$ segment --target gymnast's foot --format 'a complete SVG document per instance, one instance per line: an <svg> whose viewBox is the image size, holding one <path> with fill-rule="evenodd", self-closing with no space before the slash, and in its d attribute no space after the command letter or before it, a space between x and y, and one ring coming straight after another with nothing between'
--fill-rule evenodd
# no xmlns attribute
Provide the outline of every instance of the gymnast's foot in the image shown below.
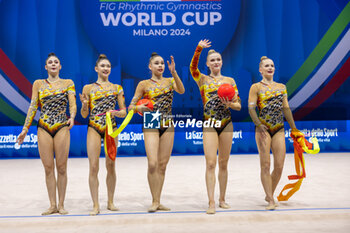
<svg viewBox="0 0 350 233"><path fill-rule="evenodd" d="M112 203L108 203L107 208L108 210L113 211L119 211L119 209Z"/></svg>
<svg viewBox="0 0 350 233"><path fill-rule="evenodd" d="M58 210L56 206L53 206L49 208L49 209L42 213L42 215L49 215L53 214L58 213Z"/></svg>
<svg viewBox="0 0 350 233"><path fill-rule="evenodd" d="M213 201L214 202L209 202L209 206L206 212L208 214L215 214L216 212L215 206L215 202Z"/></svg>
<svg viewBox="0 0 350 233"><path fill-rule="evenodd" d="M230 209L231 208L230 205L225 202L220 202L219 205L220 208L225 209Z"/></svg>
<svg viewBox="0 0 350 233"><path fill-rule="evenodd" d="M214 207L209 207L206 212L208 214L215 214L216 212L215 207L213 208Z"/></svg>
<svg viewBox="0 0 350 233"><path fill-rule="evenodd" d="M160 205L159 203L152 203L152 205L153 206L149 207L148 212L156 212L158 209Z"/></svg>
<svg viewBox="0 0 350 233"><path fill-rule="evenodd" d="M165 205L159 204L158 208L157 209L157 210L164 211L170 211L171 209L167 207L163 206Z"/></svg>
<svg viewBox="0 0 350 233"><path fill-rule="evenodd" d="M275 201L270 201L268 205L265 207L267 211L268 210L274 210L276 207L275 203L273 202Z"/></svg>
<svg viewBox="0 0 350 233"><path fill-rule="evenodd" d="M93 210L88 214L91 216L95 216L99 214L100 212L99 206L94 206Z"/></svg>
<svg viewBox="0 0 350 233"><path fill-rule="evenodd" d="M68 211L65 210L64 207L60 207L58 210L58 213L62 215L64 215L68 214Z"/></svg>
<svg viewBox="0 0 350 233"><path fill-rule="evenodd" d="M270 201L270 200L266 195L265 200L265 201L269 203ZM275 207L278 207L279 206L278 203L273 200Z"/></svg>

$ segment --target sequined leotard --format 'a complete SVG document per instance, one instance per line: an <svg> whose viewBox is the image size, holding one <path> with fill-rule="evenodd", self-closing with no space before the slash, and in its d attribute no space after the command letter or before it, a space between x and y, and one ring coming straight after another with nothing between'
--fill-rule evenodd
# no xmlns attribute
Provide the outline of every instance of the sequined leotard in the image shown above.
<svg viewBox="0 0 350 233"><path fill-rule="evenodd" d="M36 113L37 107L40 102L41 110L40 118L37 126L47 131L53 138L62 127L68 126L67 123L68 118L67 117L66 112L69 96L74 96L74 103L75 101L75 89L74 84L72 80L61 80L56 84L61 86L57 88L53 88L53 85L45 79L46 80L38 80L40 86L38 90L38 98L33 99L31 103L30 109L32 109L28 115L25 123L24 128L29 128L31 124ZM71 99L70 101L69 101L71 106Z"/></svg>
<svg viewBox="0 0 350 233"><path fill-rule="evenodd" d="M168 129L171 120L173 96L174 96L174 78L164 78L164 80L161 84L151 79L144 81L146 85L142 98L151 100L153 104L153 111L158 111L162 114L161 119L159 131L159 137L161 137L164 132ZM138 99L133 99L130 105L135 105L140 98Z"/></svg>
<svg viewBox="0 0 350 233"><path fill-rule="evenodd" d="M220 127L214 127L219 136L224 129L231 121L231 113L229 109L225 107L225 106L220 99L217 93L218 88L225 83L224 79L216 79L212 77L201 74L198 68L198 64L200 55L203 47L197 46L196 50L191 62L190 66L190 70L193 77L199 87L203 103L204 110L203 114L204 116L204 120L211 120L215 122L220 121ZM237 95L238 101L240 101L238 90L235 84L233 86Z"/></svg>
<svg viewBox="0 0 350 233"><path fill-rule="evenodd" d="M260 81L259 86L257 105L259 112L259 119L261 123L268 127L268 131L271 137L280 130L284 128L283 111L282 112L283 104L283 97L287 95L287 91L285 85L281 84L277 84L271 87L264 83Z"/></svg>
<svg viewBox="0 0 350 233"><path fill-rule="evenodd" d="M97 83L93 83L89 93L89 108L91 109L88 126L91 127L99 133L102 139L104 137L106 126L106 115L97 116L100 114L105 113L110 110L114 110L117 102L118 95L123 93L123 89L121 85L115 84L113 89L107 90L103 89L101 85ZM111 118L112 122L113 128L117 126L114 118Z"/></svg>

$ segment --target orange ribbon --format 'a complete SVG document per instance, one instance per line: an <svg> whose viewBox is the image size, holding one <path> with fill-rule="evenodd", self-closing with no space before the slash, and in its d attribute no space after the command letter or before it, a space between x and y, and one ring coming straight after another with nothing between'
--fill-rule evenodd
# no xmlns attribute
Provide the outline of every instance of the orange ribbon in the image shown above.
<svg viewBox="0 0 350 233"><path fill-rule="evenodd" d="M111 114L110 112L106 112L106 127L104 139L104 145L105 155L107 155L114 161L116 157L117 149L114 140L123 130L128 124L132 118L135 110L131 110L125 118L120 126L117 130L113 132L113 127L111 119Z"/></svg>
<svg viewBox="0 0 350 233"><path fill-rule="evenodd" d="M115 142L113 137L109 135L108 131L108 127L106 127L104 138L104 145L105 155L108 155L109 158L114 161L116 157L117 150Z"/></svg>
<svg viewBox="0 0 350 233"><path fill-rule="evenodd" d="M288 176L288 180L298 180L297 182L288 184L284 186L278 197L277 196L278 201L287 201L293 194L299 190L303 180L306 176L305 167L305 162L304 158L303 153L304 152L311 154L315 154L319 152L320 148L318 142L316 138L312 138L312 143L308 142L305 138L303 133L296 129L292 129L291 135L290 135L293 140L295 165L296 175L292 175ZM285 196L283 192L287 190L289 190Z"/></svg>

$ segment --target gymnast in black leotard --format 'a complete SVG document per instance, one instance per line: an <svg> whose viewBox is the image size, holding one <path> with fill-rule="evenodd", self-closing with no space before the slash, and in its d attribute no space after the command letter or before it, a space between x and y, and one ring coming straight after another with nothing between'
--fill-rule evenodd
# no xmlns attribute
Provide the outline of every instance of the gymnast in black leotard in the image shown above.
<svg viewBox="0 0 350 233"><path fill-rule="evenodd" d="M206 181L209 203L208 214L213 214L216 212L215 207L214 193L216 180L215 175L215 171L217 159L217 153L219 150L219 178L220 188L219 207L226 209L231 208L225 201L225 197L227 182L227 166L232 144L233 132L233 125L232 125L230 108L239 111L241 108L240 98L236 84L233 78L227 77L221 75L222 59L221 55L217 52L213 50L208 51L207 61L206 63L210 70L210 75L201 74L198 68L199 57L203 48L207 48L211 46L211 42L207 40L201 40L196 49L190 65L190 71L200 90L202 98L204 110L204 120L211 120L215 122L219 122L220 127L213 127L203 128L203 145L206 161ZM236 93L234 97L231 101L224 99L220 99L217 93L218 88L223 84L231 84L234 88Z"/></svg>
<svg viewBox="0 0 350 233"><path fill-rule="evenodd" d="M152 204L148 211L150 212L154 212L158 210L171 210L160 203L161 193L164 181L166 167L171 155L174 139L174 130L169 124L174 90L182 95L185 91L184 87L175 69L175 64L174 59L171 55L171 63L167 62L172 78L164 78L163 74L165 67L163 58L156 53L153 53L149 61L149 68L152 72L152 76L150 79L141 81L137 87L133 98L129 107L129 109L133 109L139 112L150 111L144 104L137 106L135 105L142 97L152 101L154 108L153 110L161 114L161 125L160 129L144 129L144 141L148 162L148 180L152 196Z"/></svg>

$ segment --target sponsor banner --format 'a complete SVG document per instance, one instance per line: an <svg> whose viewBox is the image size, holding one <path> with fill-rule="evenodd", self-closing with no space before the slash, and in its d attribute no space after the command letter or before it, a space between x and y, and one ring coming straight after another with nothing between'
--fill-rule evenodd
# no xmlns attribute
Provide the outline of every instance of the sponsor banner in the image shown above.
<svg viewBox="0 0 350 233"><path fill-rule="evenodd" d="M298 129L304 133L307 139L312 136L317 137L322 152L350 152L350 146L348 142L350 138L350 121L306 121L296 123ZM23 127L0 127L0 158L39 158L38 147L37 131L36 127L31 127L22 145L15 144L18 135L21 131ZM195 123L193 127L185 128L175 127L175 136L174 141L173 154L190 155L203 155L203 138L202 127L197 127ZM145 156L144 141L144 136L142 130L142 124L130 124L125 129L118 137L118 156ZM252 153L257 153L255 138L254 127L252 123L244 122L233 123L234 129L231 154ZM87 126L75 125L71 131L71 136L70 157L87 157L86 146L86 142ZM287 152L292 153L293 147L289 128L285 128L286 146ZM103 157L103 147L101 151Z"/></svg>
<svg viewBox="0 0 350 233"><path fill-rule="evenodd" d="M302 121L296 122L296 127L302 132L303 132L306 138L312 137L316 137L319 142L321 152L346 152L350 151L350 145L348 142L350 138L350 120L345 120L343 121ZM291 130L286 128L285 133L286 137L290 143L286 143L287 147L287 151L293 152L292 144L293 144L292 140L289 135L290 135Z"/></svg>
<svg viewBox="0 0 350 233"><path fill-rule="evenodd" d="M144 141L144 139L142 129L142 125L140 124L129 124L118 136L118 147L117 156L119 155L134 156L145 156Z"/></svg>
<svg viewBox="0 0 350 233"><path fill-rule="evenodd" d="M38 154L37 131L36 127L31 127L28 132L23 142L20 146L16 143L17 137L21 132L23 127L0 127L0 158L18 158L35 157L39 157Z"/></svg>

